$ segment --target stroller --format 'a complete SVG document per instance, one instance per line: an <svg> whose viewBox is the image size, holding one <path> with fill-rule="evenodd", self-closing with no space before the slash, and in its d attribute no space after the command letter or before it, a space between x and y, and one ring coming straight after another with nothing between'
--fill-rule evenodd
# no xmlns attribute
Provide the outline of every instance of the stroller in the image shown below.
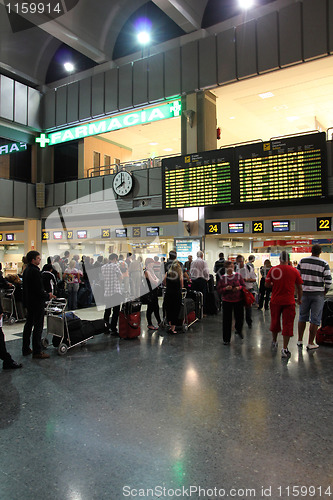
<svg viewBox="0 0 333 500"><path fill-rule="evenodd" d="M19 321L24 321L26 318L25 310L21 301L17 301L15 295L16 288L14 287L2 290L1 297L1 303L5 319L9 324L13 324Z"/></svg>

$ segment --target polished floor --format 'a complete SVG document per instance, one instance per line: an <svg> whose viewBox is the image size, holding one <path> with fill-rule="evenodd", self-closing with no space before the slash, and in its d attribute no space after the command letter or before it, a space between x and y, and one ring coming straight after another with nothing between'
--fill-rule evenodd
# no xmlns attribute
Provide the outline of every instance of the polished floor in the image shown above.
<svg viewBox="0 0 333 500"><path fill-rule="evenodd" d="M253 311L253 329L244 328L244 341L232 336L231 346L223 346L221 331L221 315L208 317L192 326L186 334L169 335L163 331L151 333L147 331L144 314L142 320L142 334L139 339L128 341L100 334L82 347L74 348L62 357L50 346L50 360L35 360L20 356L22 323L4 327L8 349L15 359L25 364L21 370L0 372L0 419L1 439L0 470L0 500L119 500L125 498L203 498L212 500L225 497L240 499L293 498L299 490L302 498L330 498L328 487L333 491L333 348L323 347L312 353L298 350L295 336L290 343L291 359L281 359L280 350L272 352L269 330L269 312ZM102 314L94 309L77 311L82 318L98 318Z"/></svg>

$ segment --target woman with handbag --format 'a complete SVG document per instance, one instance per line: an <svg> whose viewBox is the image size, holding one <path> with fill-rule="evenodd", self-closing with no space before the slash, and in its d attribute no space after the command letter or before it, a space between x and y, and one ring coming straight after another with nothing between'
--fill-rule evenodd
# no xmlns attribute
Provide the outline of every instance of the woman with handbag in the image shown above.
<svg viewBox="0 0 333 500"><path fill-rule="evenodd" d="M161 320L159 312L158 293L158 286L160 281L154 272L154 260L151 258L147 258L145 262L144 279L146 280L149 292L146 295L147 307L146 316L149 330L158 330L161 323ZM152 322L152 316L153 312L159 326L155 326Z"/></svg>
<svg viewBox="0 0 333 500"><path fill-rule="evenodd" d="M221 276L218 282L217 289L222 298L223 322L223 341L224 345L229 345L231 337L232 317L232 312L234 312L236 334L237 334L243 339L242 331L244 319L244 306L243 293L242 289L245 288L245 283L240 274L234 272L234 266L233 262L227 261L225 264L225 274Z"/></svg>

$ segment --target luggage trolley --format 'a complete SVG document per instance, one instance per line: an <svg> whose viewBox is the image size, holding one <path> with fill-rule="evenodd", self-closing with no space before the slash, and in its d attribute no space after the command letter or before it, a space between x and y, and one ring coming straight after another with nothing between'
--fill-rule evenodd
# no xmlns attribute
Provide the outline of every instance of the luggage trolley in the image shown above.
<svg viewBox="0 0 333 500"><path fill-rule="evenodd" d="M15 286L4 290L2 290L1 301L3 312L9 324L13 324L16 322L26 320L23 305L21 302L17 302L15 296Z"/></svg>
<svg viewBox="0 0 333 500"><path fill-rule="evenodd" d="M176 325L176 329L182 328L182 332L187 332L189 327L190 327L196 322L202 319L203 315L203 294L200 292L191 292L192 297L187 298L187 289L183 288L182 291L182 303L178 321ZM163 326L168 327L166 313L163 306ZM165 293L165 287L162 288L163 300Z"/></svg>
<svg viewBox="0 0 333 500"><path fill-rule="evenodd" d="M45 309L47 317L47 335L51 335L60 339L59 344L53 340L53 344L57 349L59 355L65 355L69 349L84 343L88 340L92 339L93 335L84 339L80 336L80 341L72 343L70 335L66 313L67 300L63 298L55 298L48 302ZM47 336L42 339L42 346L47 347L49 343Z"/></svg>

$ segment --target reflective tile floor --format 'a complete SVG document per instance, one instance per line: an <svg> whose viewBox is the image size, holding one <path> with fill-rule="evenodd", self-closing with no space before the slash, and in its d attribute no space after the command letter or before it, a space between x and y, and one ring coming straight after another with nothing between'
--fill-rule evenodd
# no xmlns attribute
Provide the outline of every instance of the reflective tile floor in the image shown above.
<svg viewBox="0 0 333 500"><path fill-rule="evenodd" d="M16 360L24 364L23 370L0 371L0 421L1 443L0 466L0 500L120 500L124 498L184 498L289 499L294 497L328 499L333 495L333 369L333 348L323 347L315 352L298 351L295 336L290 343L291 359L281 359L280 350L271 352L269 328L269 313L253 310L253 329L244 328L244 341L232 336L231 346L223 346L221 315L208 317L192 326L186 334L172 336L163 332L148 333L144 314L142 320L142 334L139 339L128 341L104 335L97 336L83 347L73 348L62 358L49 346L50 360L34 360L21 357L20 334L23 324L4 327L8 349ZM77 311L81 317L94 319L103 315L95 310Z"/></svg>

